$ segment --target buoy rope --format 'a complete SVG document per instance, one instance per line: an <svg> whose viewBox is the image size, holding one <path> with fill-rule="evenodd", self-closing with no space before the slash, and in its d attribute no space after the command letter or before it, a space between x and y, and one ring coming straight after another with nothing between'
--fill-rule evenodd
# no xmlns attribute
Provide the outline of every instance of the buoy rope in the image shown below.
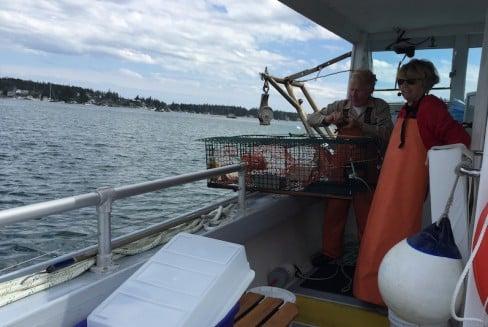
<svg viewBox="0 0 488 327"><path fill-rule="evenodd" d="M451 316L456 320L460 322L464 322L468 321L480 323L483 327L485 319L482 320L478 318L468 317L461 317L457 315L456 310L456 301L458 297L461 287L468 272L470 268L471 269L473 261L477 254L484 238L488 225L488 219L485 217L484 223L472 253L461 274L458 280L451 299ZM485 310L488 302L488 297L484 304Z"/></svg>
<svg viewBox="0 0 488 327"><path fill-rule="evenodd" d="M457 186L460 176L459 174L456 174L456 178L454 182L453 186L450 192L450 194L446 203L446 205L443 212L437 221L437 225L439 225L440 221L444 218L448 218L449 212L453 202L454 198L455 190Z"/></svg>
<svg viewBox="0 0 488 327"><path fill-rule="evenodd" d="M457 186L460 178L460 175L459 168L466 165L470 165L472 161L470 161L472 160L468 158L463 160L462 160L457 166L455 170L456 174L456 178L454 182L452 187L443 212L439 218L436 223L438 226L443 217L444 218L448 218L449 212L451 207L453 203L455 192Z"/></svg>

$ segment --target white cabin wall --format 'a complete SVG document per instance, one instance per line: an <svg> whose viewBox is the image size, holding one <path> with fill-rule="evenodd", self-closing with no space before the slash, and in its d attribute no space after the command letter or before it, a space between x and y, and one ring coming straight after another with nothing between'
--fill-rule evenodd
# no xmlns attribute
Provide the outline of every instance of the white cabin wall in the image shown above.
<svg viewBox="0 0 488 327"><path fill-rule="evenodd" d="M456 35L455 40L455 45L453 51L452 63L451 80L451 84L450 101L457 99L464 101L465 88L469 46L468 41L468 36L464 34L462 35Z"/></svg>
<svg viewBox="0 0 488 327"><path fill-rule="evenodd" d="M360 41L354 44L352 50L350 70L365 69L372 69L372 53L369 49L369 36L365 33L361 33L359 37ZM349 81L351 76L352 70L349 75ZM349 87L347 91L349 97Z"/></svg>
<svg viewBox="0 0 488 327"><path fill-rule="evenodd" d="M488 202L488 149L486 139L486 121L488 109L488 17L488 9L485 16L484 38L483 41L478 83L475 105L474 121L472 142L471 149L484 149L483 159L484 165L482 165L477 200L475 226L478 222L478 218L483 208ZM486 314L478 294L473 276L472 269L468 276L466 299L464 314L465 317L474 317L480 319L487 319ZM467 322L462 326L480 326L480 324L475 322ZM475 164L476 168L479 168L481 164L479 159Z"/></svg>
<svg viewBox="0 0 488 327"><path fill-rule="evenodd" d="M483 149L485 141L486 126L488 111L488 12L487 14L487 21L485 25L484 38L482 48L481 58L477 88L477 93L475 101L475 105L473 123L473 131L472 136L471 149L476 150ZM475 168L479 168L479 165Z"/></svg>
<svg viewBox="0 0 488 327"><path fill-rule="evenodd" d="M275 268L284 265L296 264L304 272L311 270L311 265L310 260L313 255L321 250L322 226L324 207L324 201L316 201L308 205L304 206L298 214L283 221L245 241L246 252L251 268L257 273L250 287L267 285L267 275Z"/></svg>
<svg viewBox="0 0 488 327"><path fill-rule="evenodd" d="M353 45L351 60L351 70L360 69L372 69L372 55L368 48L368 36L366 33L362 33L360 37L360 41Z"/></svg>

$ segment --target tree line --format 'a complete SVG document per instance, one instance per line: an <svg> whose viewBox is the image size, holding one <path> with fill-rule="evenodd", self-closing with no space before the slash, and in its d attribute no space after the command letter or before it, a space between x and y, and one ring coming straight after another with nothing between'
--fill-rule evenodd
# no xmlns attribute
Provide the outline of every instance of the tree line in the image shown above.
<svg viewBox="0 0 488 327"><path fill-rule="evenodd" d="M223 115L239 117L244 117L248 116L257 118L258 108L247 109L239 106L232 106L205 104L196 104L174 103L168 104L163 101L151 97L145 98L137 95L134 99L124 98L116 92L110 90L106 92L73 86L11 78L0 78L0 96L9 97L19 96L52 101L63 101L67 103L90 104L104 106L119 106L150 109L157 111L174 111L216 115ZM298 120L298 114L291 112L273 111L274 119L283 120Z"/></svg>

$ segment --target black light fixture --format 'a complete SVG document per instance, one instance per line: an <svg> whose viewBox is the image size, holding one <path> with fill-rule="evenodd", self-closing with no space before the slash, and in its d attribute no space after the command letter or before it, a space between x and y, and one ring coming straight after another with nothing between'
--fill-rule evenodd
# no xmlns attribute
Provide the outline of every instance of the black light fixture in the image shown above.
<svg viewBox="0 0 488 327"><path fill-rule="evenodd" d="M385 49L386 50L393 50L395 53L400 54L404 54L408 57L410 58L414 56L415 54L415 44L411 42L411 38L407 38L403 36L406 32L406 31L399 28L394 29L397 33L397 37L395 41L388 45Z"/></svg>
<svg viewBox="0 0 488 327"><path fill-rule="evenodd" d="M406 54L407 57L412 58L415 54L415 46L411 45L406 46L401 44L397 44L392 47L395 53L400 54Z"/></svg>

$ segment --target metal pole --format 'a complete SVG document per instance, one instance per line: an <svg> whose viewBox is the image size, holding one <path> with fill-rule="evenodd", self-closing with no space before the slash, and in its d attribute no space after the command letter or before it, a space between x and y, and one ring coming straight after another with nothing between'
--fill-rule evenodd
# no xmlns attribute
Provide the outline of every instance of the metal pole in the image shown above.
<svg viewBox="0 0 488 327"><path fill-rule="evenodd" d="M318 112L319 110L313 99L306 88L303 84L300 88L302 92L306 98L312 108L314 112ZM333 137L333 133L330 130L328 126L325 126L324 128L327 134L327 136L332 137ZM324 137L323 133L321 133L321 131L318 127L314 129L323 137Z"/></svg>
<svg viewBox="0 0 488 327"><path fill-rule="evenodd" d="M2 210L0 212L0 226L32 219L44 217L49 215L61 213L85 207L96 205L99 201L99 195L95 192L54 200L8 209Z"/></svg>
<svg viewBox="0 0 488 327"><path fill-rule="evenodd" d="M123 186L114 188L114 195L113 200L123 199L132 196L146 193L160 190L166 188L187 183L198 181L212 176L221 175L238 171L240 168L240 164L235 164L233 165L226 166L200 171L193 173L174 176L152 181L142 183Z"/></svg>
<svg viewBox="0 0 488 327"><path fill-rule="evenodd" d="M275 82L273 78L268 75L263 75L278 92L296 109L299 117L303 124L305 128L307 133L310 137L314 135L313 131L307 123L300 106L295 100L291 97Z"/></svg>
<svg viewBox="0 0 488 327"><path fill-rule="evenodd" d="M239 186L238 200L239 208L242 216L244 216L246 208L245 198L246 198L245 174L246 172L245 165L243 165L243 166L238 172L238 188Z"/></svg>
<svg viewBox="0 0 488 327"><path fill-rule="evenodd" d="M113 269L111 239L111 217L112 205L114 193L114 189L110 187L98 188L97 193L99 194L101 199L99 204L97 205L96 209L98 217L98 253L96 259L96 266L93 270L100 273L107 272Z"/></svg>
<svg viewBox="0 0 488 327"><path fill-rule="evenodd" d="M285 87L291 99L297 104L296 109L304 125L307 130L311 128L310 127L307 121L307 118L301 106L301 104L295 96L293 90L292 86L288 83L285 83Z"/></svg>
<svg viewBox="0 0 488 327"><path fill-rule="evenodd" d="M112 249L120 247L150 235L153 235L175 226L188 222L221 206L225 206L238 200L237 195L230 198L204 207L163 222L155 224L125 235L112 239ZM78 262L86 258L91 257L96 255L98 250L98 245L93 245L80 250L69 253L53 259L16 270L0 276L0 283L21 276L23 276L45 270L49 267L54 267L55 270L59 266L64 267L64 262Z"/></svg>
<svg viewBox="0 0 488 327"><path fill-rule="evenodd" d="M304 124L305 125L306 124L309 128L313 128L321 137L326 139L327 137L320 129L319 127L312 127L308 124L306 115L305 114L302 107L301 106L301 102L297 100L296 96L294 94L293 89L290 83L285 83L285 86L289 95L298 105L300 109L300 110L297 108L298 113Z"/></svg>
<svg viewBox="0 0 488 327"><path fill-rule="evenodd" d="M307 126L309 129L312 128L317 132L321 137L326 139L327 137L320 129L319 127L312 127L308 124L306 115L305 114L302 107L301 106L301 102L297 100L296 96L294 94L293 89L290 83L285 83L285 86L290 97L297 103L298 107L296 107L296 109L302 122L308 131ZM310 136L314 136L311 133Z"/></svg>
<svg viewBox="0 0 488 327"><path fill-rule="evenodd" d="M317 66L313 68L302 71L285 77L286 80L293 80L302 77L318 71L324 68L342 60L351 57L352 52L348 52L346 53L341 55L328 61Z"/></svg>
<svg viewBox="0 0 488 327"><path fill-rule="evenodd" d="M0 282L21 275L43 270L52 265L57 266L52 269L57 269L64 265L63 261L78 261L98 253L95 271L106 271L113 268L111 250L111 210L112 204L115 200L155 191L173 186L196 181L209 177L238 171L244 168L244 164L236 164L227 166L147 182L114 188L100 188L95 192L34 204L0 211L0 226L13 223L69 211L90 206L96 206L98 217L98 236L99 242L97 246L92 246L76 252L58 257L54 259L18 270L0 277ZM152 227L148 230L140 231L115 239L112 243L113 248L127 244L141 236L148 235L168 227L168 228L194 218L187 215ZM194 214L202 214L228 202L232 199L197 210ZM243 198L240 202L244 203L245 195L244 191Z"/></svg>

